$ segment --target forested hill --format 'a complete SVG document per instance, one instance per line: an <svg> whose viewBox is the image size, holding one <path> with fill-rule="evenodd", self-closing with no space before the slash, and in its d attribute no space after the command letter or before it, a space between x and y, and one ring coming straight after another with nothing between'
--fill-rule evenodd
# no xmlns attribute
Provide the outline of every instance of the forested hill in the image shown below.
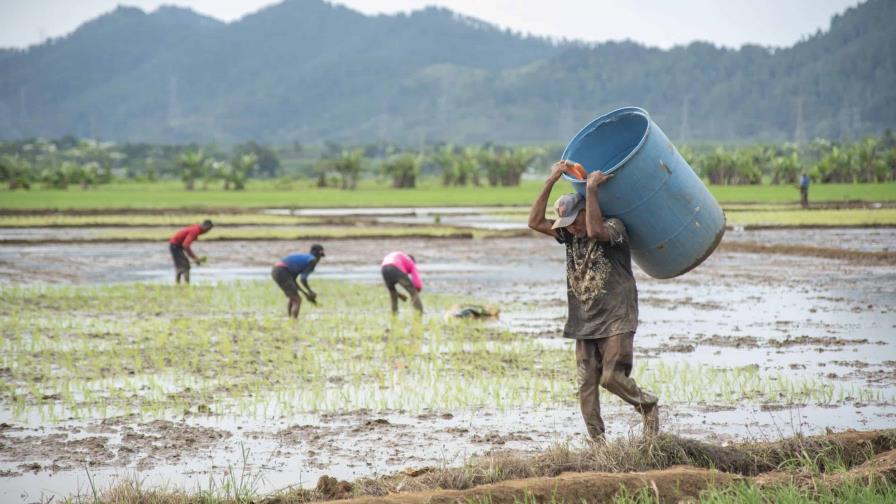
<svg viewBox="0 0 896 504"><path fill-rule="evenodd" d="M69 36L23 50L0 50L0 138L77 136L156 142L227 142L251 139L275 143L324 141L357 142L388 140L415 145L425 142L565 142L588 118L621 105L643 105L673 139L691 141L807 140L817 136L830 138L855 137L896 127L896 0L871 0L832 19L830 28L788 48L770 49L750 45L731 51L700 42L663 51L629 42L590 45L558 43L514 33L441 9L430 8L407 15L369 16L318 0L288 0L228 24L180 8L166 7L150 13L122 7L85 24Z"/></svg>

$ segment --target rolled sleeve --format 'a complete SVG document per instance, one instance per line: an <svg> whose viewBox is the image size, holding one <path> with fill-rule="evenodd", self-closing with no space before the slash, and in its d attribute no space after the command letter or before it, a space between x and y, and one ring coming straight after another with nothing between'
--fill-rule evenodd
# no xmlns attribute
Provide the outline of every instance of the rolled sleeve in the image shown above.
<svg viewBox="0 0 896 504"><path fill-rule="evenodd" d="M626 228L623 222L617 218L612 218L605 221L605 228L609 236L609 242L611 246L617 246L628 242L628 237Z"/></svg>

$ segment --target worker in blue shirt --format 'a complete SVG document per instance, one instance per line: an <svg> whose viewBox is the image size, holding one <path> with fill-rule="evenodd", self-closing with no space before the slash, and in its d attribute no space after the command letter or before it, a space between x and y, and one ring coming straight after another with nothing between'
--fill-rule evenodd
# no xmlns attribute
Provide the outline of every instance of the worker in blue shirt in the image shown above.
<svg viewBox="0 0 896 504"><path fill-rule="evenodd" d="M280 287L288 298L288 315L292 318L298 318L301 301L299 295L300 291L311 303L316 304L317 295L310 287L307 281L308 277L314 270L317 264L325 255L323 246L319 244L313 244L309 253L297 253L288 255L276 263L272 269L271 276ZM300 287L296 280L298 276L304 289Z"/></svg>
<svg viewBox="0 0 896 504"><path fill-rule="evenodd" d="M799 186L801 198L801 204L802 208L808 208L809 204L808 199L808 194L810 182L809 176L804 172L802 172L799 181Z"/></svg>

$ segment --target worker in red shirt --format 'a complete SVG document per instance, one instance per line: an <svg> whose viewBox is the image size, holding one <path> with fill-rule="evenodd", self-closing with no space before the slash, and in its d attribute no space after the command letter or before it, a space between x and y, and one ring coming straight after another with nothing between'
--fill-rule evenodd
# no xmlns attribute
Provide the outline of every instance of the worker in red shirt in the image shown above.
<svg viewBox="0 0 896 504"><path fill-rule="evenodd" d="M201 259L196 257L190 247L191 243L197 239L200 235L205 233L212 229L213 225L212 221L207 219L200 224L196 224L184 227L172 236L169 242L169 247L174 263L176 271L176 283L180 283L182 277L188 285L190 281L190 262L188 257L192 259L197 265L201 264Z"/></svg>

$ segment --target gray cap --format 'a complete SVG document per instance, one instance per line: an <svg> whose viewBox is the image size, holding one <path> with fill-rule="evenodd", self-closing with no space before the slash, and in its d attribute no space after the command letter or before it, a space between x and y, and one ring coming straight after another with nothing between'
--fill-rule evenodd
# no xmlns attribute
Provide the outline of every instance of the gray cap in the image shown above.
<svg viewBox="0 0 896 504"><path fill-rule="evenodd" d="M554 206L554 209L557 215L557 219L552 226L552 230L568 226L573 223L579 213L585 206L585 198L577 193L568 193L557 199Z"/></svg>

